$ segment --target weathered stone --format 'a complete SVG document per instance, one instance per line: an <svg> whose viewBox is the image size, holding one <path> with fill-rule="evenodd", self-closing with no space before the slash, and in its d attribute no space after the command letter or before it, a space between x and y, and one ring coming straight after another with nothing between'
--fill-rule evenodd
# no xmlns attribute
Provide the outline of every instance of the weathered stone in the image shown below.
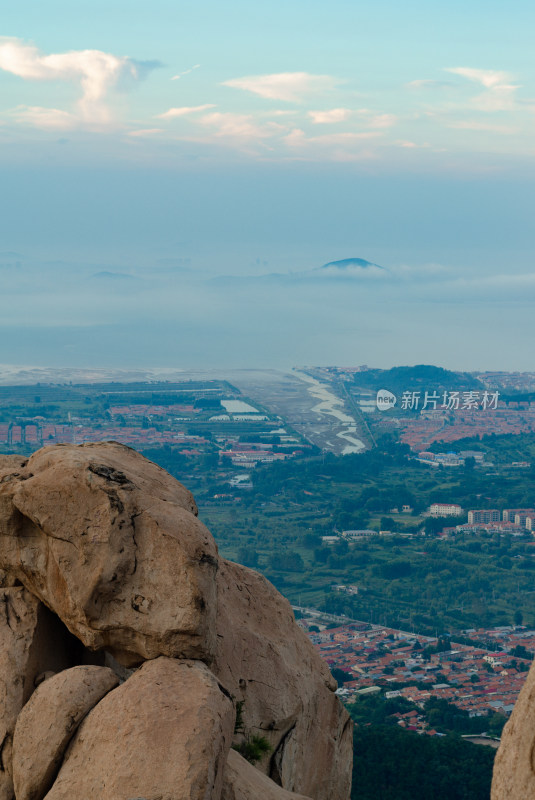
<svg viewBox="0 0 535 800"><path fill-rule="evenodd" d="M218 577L218 650L213 669L223 683L242 704L245 734L263 736L271 743L272 751L259 763L259 768L286 790L313 796L315 800L347 800L350 794L352 759L352 724L348 714L334 692L336 684L326 665L319 657L305 633L297 626L290 605L265 578L251 570L221 559Z"/></svg>
<svg viewBox="0 0 535 800"><path fill-rule="evenodd" d="M27 458L15 455L0 455L0 483L4 483L16 477L20 476L21 472L26 465L28 460Z"/></svg>
<svg viewBox="0 0 535 800"><path fill-rule="evenodd" d="M203 662L187 660L175 660L162 657L146 663L123 684L105 696L83 721L67 750L63 764L46 800L92 799L97 800L122 800L139 797L154 800L220 800L224 770L232 736L235 715L233 702Z"/></svg>
<svg viewBox="0 0 535 800"><path fill-rule="evenodd" d="M0 455L0 487L16 480L20 477L24 467L27 462L27 458L11 455ZM9 496L4 497L0 491L0 536L4 533L13 513L13 507ZM13 586L17 584L17 580L14 575L0 569L0 587L3 588Z"/></svg>
<svg viewBox="0 0 535 800"><path fill-rule="evenodd" d="M56 671L71 665L69 634L45 607L23 587L0 589L0 800L12 800L13 795L11 758L12 754L12 738L16 720L22 708L33 692L37 676L46 671Z"/></svg>
<svg viewBox="0 0 535 800"><path fill-rule="evenodd" d="M532 666L515 704L513 711L502 732L501 741L494 763L491 796L492 800L525 800L535 797L535 665Z"/></svg>
<svg viewBox="0 0 535 800"><path fill-rule="evenodd" d="M130 665L161 655L198 658L209 662L213 655L215 626L217 550L212 536L195 516L196 507L191 494L172 477L132 449L115 443L92 445L63 445L44 448L33 455L17 475L0 484L0 566L49 606L89 649L108 649L120 663Z"/></svg>
<svg viewBox="0 0 535 800"><path fill-rule="evenodd" d="M272 748L252 772L233 756L239 775L225 790L282 799L288 791L319 800L348 800L352 757L352 724L334 692L335 682L303 631L296 624L289 604L260 574L218 558L214 540L197 518L192 496L166 473L130 449L114 443L45 448L27 460L0 459L0 569L5 570L3 595L27 614L15 613L15 628L10 627L10 605L3 630L0 603L0 651L14 652L14 664L4 655L5 704L0 710L1 736L0 800L11 800L11 736L19 713L14 760L19 800L39 800L64 757L46 800L124 800L137 797L153 800L219 800L234 721L231 693L242 706L244 729L238 736L265 736ZM98 690L76 682L84 670L68 668L94 662L107 665L126 682L97 701ZM31 755L38 737L47 743L33 764ZM152 658L134 673L128 668Z"/></svg>
<svg viewBox="0 0 535 800"><path fill-rule="evenodd" d="M14 730L12 769L16 800L41 800L50 788L56 775L68 744L84 717L107 693L119 684L119 680L110 668L96 666L78 666L55 674L40 684L19 714Z"/></svg>
<svg viewBox="0 0 535 800"><path fill-rule="evenodd" d="M269 800L312 800L304 796L286 791L244 759L237 751L230 750L225 771L223 790L221 800Z"/></svg>

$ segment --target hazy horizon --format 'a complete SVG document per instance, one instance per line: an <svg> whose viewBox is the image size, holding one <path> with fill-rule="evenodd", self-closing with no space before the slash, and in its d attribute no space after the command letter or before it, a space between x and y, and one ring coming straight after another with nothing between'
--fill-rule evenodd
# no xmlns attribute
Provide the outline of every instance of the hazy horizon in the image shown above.
<svg viewBox="0 0 535 800"><path fill-rule="evenodd" d="M0 363L50 366L219 368L256 367L288 368L297 364L436 364L454 369L533 369L530 310L535 293L533 262L533 125L535 69L525 58L535 9L526 3L514 17L502 6L453 2L447 13L415 0L402 8L391 0L368 7L337 0L327 10L322 3L270 4L270 14L245 2L182 8L166 0L151 4L95 1L90 17L64 0L54 0L44 8L34 1L4 10L0 42L0 162L2 169ZM348 276L314 274L323 264L350 258L362 258L384 267L384 272L354 271Z"/></svg>

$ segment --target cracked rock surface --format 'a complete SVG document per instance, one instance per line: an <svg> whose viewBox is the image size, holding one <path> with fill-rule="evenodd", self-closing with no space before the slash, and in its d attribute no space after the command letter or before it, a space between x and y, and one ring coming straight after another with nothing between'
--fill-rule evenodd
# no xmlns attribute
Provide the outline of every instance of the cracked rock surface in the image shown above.
<svg viewBox="0 0 535 800"><path fill-rule="evenodd" d="M526 800L535 796L535 671L533 663L516 702L512 713L503 730L500 744L494 763L491 796L492 800Z"/></svg>
<svg viewBox="0 0 535 800"><path fill-rule="evenodd" d="M321 660L305 633L296 625L290 603L260 574L243 566L221 559L218 577L217 653L213 668L221 680L238 700L243 701L243 719L248 728L262 733L270 743L272 750L259 767L282 786L316 797L347 797L349 790L347 764L352 762L352 726L347 713L335 694L336 684L325 662Z"/></svg>
<svg viewBox="0 0 535 800"><path fill-rule="evenodd" d="M0 566L46 604L89 649L108 648L119 662L129 666L160 655L211 659L215 644L216 585L217 550L212 536L197 518L193 497L176 480L133 450L117 444L77 446L62 445L43 449L32 456L17 476L0 484L0 497L6 511L5 526L0 527Z"/></svg>
<svg viewBox="0 0 535 800"><path fill-rule="evenodd" d="M44 796L54 781L68 745L79 725L87 714L105 695L119 684L118 678L111 669L94 665L81 665L52 675L39 685L19 714L14 731L12 768L15 793L18 800L36 800Z"/></svg>
<svg viewBox="0 0 535 800"><path fill-rule="evenodd" d="M247 800L252 797L339 800L349 799L352 761L352 724L334 692L337 684L294 619L289 603L260 574L220 558L212 535L198 519L194 498L177 480L133 450L117 443L47 446L28 459L0 456L0 800L61 800L69 798L172 800ZM254 767L229 748L254 736L264 738L270 747ZM238 702L243 722L236 733L235 722Z"/></svg>

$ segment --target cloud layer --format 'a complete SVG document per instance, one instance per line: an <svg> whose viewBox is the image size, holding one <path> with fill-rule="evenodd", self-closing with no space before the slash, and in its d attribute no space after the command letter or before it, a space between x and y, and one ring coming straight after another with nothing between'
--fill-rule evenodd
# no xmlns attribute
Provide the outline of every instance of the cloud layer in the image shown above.
<svg viewBox="0 0 535 800"><path fill-rule="evenodd" d="M280 100L288 102L302 102L311 97L316 97L332 90L341 82L330 75L317 75L304 72L288 72L274 74L251 76L223 81L224 86L248 91L266 99Z"/></svg>
<svg viewBox="0 0 535 800"><path fill-rule="evenodd" d="M18 108L18 116L35 125L46 127L73 127L78 121L92 125L106 125L111 121L112 115L107 100L108 93L115 88L125 89L131 84L140 80L157 63L137 62L127 57L120 57L97 50L82 50L44 55L34 45L25 43L19 39L2 37L0 41L0 68L28 81L60 81L78 84L82 93L73 112L38 107Z"/></svg>
<svg viewBox="0 0 535 800"><path fill-rule="evenodd" d="M208 110L216 107L214 104L202 104L204 105L192 106L176 107L170 108L167 112L157 115L157 118L162 119L172 119L196 113Z"/></svg>
<svg viewBox="0 0 535 800"><path fill-rule="evenodd" d="M118 96L142 81L159 64L92 49L45 54L35 45L16 38L0 37L0 69L30 84L50 83L47 95L55 94L54 84L70 84L79 90L77 99L68 103L62 90L62 101L43 102L43 91L27 85L19 100L0 110L1 138L16 137L20 125L52 133L63 130L113 134L122 158L134 152L158 158L207 157L219 158L224 147L249 158L289 161L369 161L405 165L436 163L441 170L446 159L453 161L463 149L465 154L510 155L531 152L531 132L535 101L521 94L522 87L508 71L475 67L437 65L438 77L419 77L397 84L394 76L390 85L371 92L371 76L361 75L351 83L349 78L305 71L279 72L232 77L218 84L208 70L198 71L194 81L174 82L198 69L198 64L176 74L164 72L155 92L140 93L142 102L132 109ZM7 88L16 92L20 84L14 81Z"/></svg>
<svg viewBox="0 0 535 800"><path fill-rule="evenodd" d="M513 109L515 104L515 93L521 87L511 83L512 77L509 73L501 71L462 67L448 68L445 71L458 75L483 86L485 91L473 99L473 107L486 112L509 110Z"/></svg>

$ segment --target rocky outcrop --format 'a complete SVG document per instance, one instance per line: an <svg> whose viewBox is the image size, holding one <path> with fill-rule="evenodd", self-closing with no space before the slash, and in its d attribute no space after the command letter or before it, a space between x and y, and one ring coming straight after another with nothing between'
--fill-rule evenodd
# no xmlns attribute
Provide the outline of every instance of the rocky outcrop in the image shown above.
<svg viewBox="0 0 535 800"><path fill-rule="evenodd" d="M30 698L43 675L71 667L73 657L83 659L83 653L76 650L68 633L57 619L25 588L12 586L0 590L0 800L11 800L13 795L12 772L12 743L15 724L24 705Z"/></svg>
<svg viewBox="0 0 535 800"><path fill-rule="evenodd" d="M261 763L260 768L276 782L288 789L322 798L349 796L350 782L347 765L352 759L352 726L345 710L334 693L336 684L326 664L319 657L305 633L296 625L290 605L260 573L221 559L218 575L218 615L217 619L218 647L213 668L220 679L243 705L243 721L246 732L267 738L273 750Z"/></svg>
<svg viewBox="0 0 535 800"><path fill-rule="evenodd" d="M535 666L532 666L516 702L512 713L502 732L501 741L494 763L491 796L492 800L526 800L535 796Z"/></svg>
<svg viewBox="0 0 535 800"><path fill-rule="evenodd" d="M55 674L40 684L18 716L14 732L12 770L16 800L40 800L52 785L68 745L83 718L105 695L119 684L119 680L110 668L89 665L71 668Z"/></svg>
<svg viewBox="0 0 535 800"><path fill-rule="evenodd" d="M0 800L11 800L13 789L11 774L11 756L13 732L17 718L25 702L31 693L32 673L30 666L32 644L35 636L38 623L38 610L39 602L22 588L12 588L0 591L0 739L1 745Z"/></svg>
<svg viewBox="0 0 535 800"><path fill-rule="evenodd" d="M335 681L294 619L289 603L259 574L220 558L213 538L199 520L192 495L168 474L126 446L110 443L45 448L28 459L0 458L0 587L0 689L5 700L0 707L1 762L0 800L65 800L83 796L110 800L139 797L167 800L247 800L252 797L345 800L349 797L352 754L352 730L348 715L334 694ZM229 747L235 742L261 736L268 750L254 768ZM235 731L236 709L240 710L240 723Z"/></svg>
<svg viewBox="0 0 535 800"><path fill-rule="evenodd" d="M0 484L0 498L5 510L5 523L0 530L0 566L42 600L89 649L109 649L121 663L129 665L162 655L210 660L214 651L217 551L213 538L194 514L196 507L192 497L177 481L134 451L119 444L47 447L33 455L18 475Z"/></svg>
<svg viewBox="0 0 535 800"><path fill-rule="evenodd" d="M226 760L231 743L235 718L232 700L203 662L162 658L145 663L131 678L104 698L85 719L67 752L62 766L51 790L47 795L47 800L71 800L75 798L102 798L106 800L121 800L137 797L173 800L206 800L220 797Z"/></svg>
<svg viewBox="0 0 535 800"><path fill-rule="evenodd" d="M302 795L294 794L283 789L256 769L235 751L231 749L229 753L225 770L225 778L221 800L271 800L312 800Z"/></svg>

